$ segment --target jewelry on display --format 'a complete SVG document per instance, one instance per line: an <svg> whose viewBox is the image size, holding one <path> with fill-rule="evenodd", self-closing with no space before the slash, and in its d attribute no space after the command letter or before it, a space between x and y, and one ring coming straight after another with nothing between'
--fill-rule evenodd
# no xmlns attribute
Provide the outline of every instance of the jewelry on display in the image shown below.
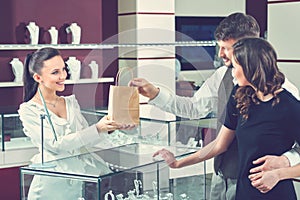
<svg viewBox="0 0 300 200"><path fill-rule="evenodd" d="M57 44L58 42L58 30L53 26L52 25L48 31L50 35L51 39L51 44Z"/></svg>
<svg viewBox="0 0 300 200"><path fill-rule="evenodd" d="M183 200L188 200L189 198L186 193L182 193L181 195L180 193L180 199Z"/></svg>
<svg viewBox="0 0 300 200"><path fill-rule="evenodd" d="M112 194L112 190L111 190L105 194L104 198L105 200L109 200L108 196L110 196L110 200L115 200L115 197L113 193Z"/></svg>
<svg viewBox="0 0 300 200"><path fill-rule="evenodd" d="M15 77L14 82L22 82L23 71L24 67L22 62L18 59L20 58L13 58L10 62L10 63L12 67L13 73Z"/></svg>
<svg viewBox="0 0 300 200"><path fill-rule="evenodd" d="M76 57L70 56L72 57L69 57L67 61L66 62L66 63L68 66L70 70L71 76L70 74L70 79L73 80L79 80L80 78L81 67L81 63Z"/></svg>
<svg viewBox="0 0 300 200"><path fill-rule="evenodd" d="M70 32L72 35L72 44L80 44L81 34L81 29L80 25L79 27L77 23L73 23L68 27L67 26L66 31L69 35Z"/></svg>
<svg viewBox="0 0 300 200"><path fill-rule="evenodd" d="M173 194L172 193L168 193L166 194L167 200L173 200L174 198L173 199Z"/></svg>
<svg viewBox="0 0 300 200"><path fill-rule="evenodd" d="M137 199L135 195L134 196L135 190L130 190L126 193L128 194L128 198L131 200L136 200Z"/></svg>
<svg viewBox="0 0 300 200"><path fill-rule="evenodd" d="M139 180L135 179L134 182L135 189L136 193L136 196L140 196L140 188L142 188L142 184L141 180Z"/></svg>
<svg viewBox="0 0 300 200"><path fill-rule="evenodd" d="M155 181L152 182L152 187L154 195L158 194L157 193L157 182Z"/></svg>
<svg viewBox="0 0 300 200"><path fill-rule="evenodd" d="M97 65L96 61L91 61L91 64L90 62L89 66L91 69L91 79L98 79L98 63Z"/></svg>
<svg viewBox="0 0 300 200"><path fill-rule="evenodd" d="M120 194L116 195L117 200L125 200L123 198L123 194Z"/></svg>
<svg viewBox="0 0 300 200"><path fill-rule="evenodd" d="M30 34L31 44L38 44L39 36L39 27L34 23L36 22L29 22L29 25L28 23L27 28Z"/></svg>

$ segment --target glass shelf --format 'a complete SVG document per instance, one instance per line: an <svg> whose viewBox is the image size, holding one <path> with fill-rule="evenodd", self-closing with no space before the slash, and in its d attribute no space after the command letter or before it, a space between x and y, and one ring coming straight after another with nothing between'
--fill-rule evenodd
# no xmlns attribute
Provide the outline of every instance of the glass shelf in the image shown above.
<svg viewBox="0 0 300 200"><path fill-rule="evenodd" d="M114 78L112 77L103 77L105 78L91 79L81 79L74 81L76 80L66 80L65 83L66 85L75 84L84 84L101 83L107 83L114 82ZM23 85L23 83L21 82L0 82L0 88L3 87L22 87Z"/></svg>
<svg viewBox="0 0 300 200"><path fill-rule="evenodd" d="M143 43L137 44L133 43L115 44L55 44L57 45L49 44L40 44L36 45L24 44L0 44L0 50L32 50L47 47L51 47L59 49L71 50L76 49L112 49L118 47L140 47L161 46L216 46L216 41L181 41L183 42L167 43Z"/></svg>

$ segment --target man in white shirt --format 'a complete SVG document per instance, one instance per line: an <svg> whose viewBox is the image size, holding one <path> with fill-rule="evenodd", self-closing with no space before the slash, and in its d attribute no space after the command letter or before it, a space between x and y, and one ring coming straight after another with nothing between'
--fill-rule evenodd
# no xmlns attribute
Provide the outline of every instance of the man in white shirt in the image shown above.
<svg viewBox="0 0 300 200"><path fill-rule="evenodd" d="M183 97L175 95L162 88L157 88L146 80L142 78L136 78L131 81L130 85L138 87L140 94L149 98L149 103L156 106L165 111L170 112L178 116L193 119L197 119L205 117L212 113L218 113L218 124L223 124L222 115L229 96L228 91L230 92L234 82L233 77L227 74L231 75L231 65L232 45L241 38L250 37L259 37L260 31L259 25L253 17L242 13L233 13L227 17L220 23L215 32L215 37L220 48L218 54L222 58L225 65L217 69L212 76L208 78L194 95L193 97ZM237 168L236 164L238 159L237 154L237 145L234 141L228 150L215 158L214 163L215 174L214 172L212 179L210 199L219 200L235 200L235 195L237 172ZM294 165L300 162L300 155L293 149L281 156L265 156L260 161L260 166L256 168L256 171L266 170ZM285 88L299 99L299 94L297 88L287 80L286 80L283 86ZM230 84L226 83L227 78L231 78Z"/></svg>

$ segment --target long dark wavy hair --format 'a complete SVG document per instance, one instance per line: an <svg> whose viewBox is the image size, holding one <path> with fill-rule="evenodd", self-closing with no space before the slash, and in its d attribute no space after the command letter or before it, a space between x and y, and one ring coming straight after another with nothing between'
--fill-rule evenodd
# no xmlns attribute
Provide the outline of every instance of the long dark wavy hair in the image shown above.
<svg viewBox="0 0 300 200"><path fill-rule="evenodd" d="M272 104L273 106L277 104L280 100L277 95L276 91L281 88L285 80L284 74L280 72L277 63L277 56L275 51L271 44L265 40L260 38L245 38L240 40L233 45L233 58L242 68L247 81L254 87L248 86L239 87L236 92L235 97L237 103L237 107L244 119L248 119L248 110L251 103L259 104L256 92L261 91L264 95L271 94L275 97L274 98Z"/></svg>
<svg viewBox="0 0 300 200"><path fill-rule="evenodd" d="M38 84L33 78L33 75L36 73L40 75L41 70L44 66L44 61L48 60L56 56L60 55L60 53L57 49L46 47L48 48L43 48L38 50L31 54L28 54L25 61L23 77L24 87L24 102L26 102L30 100L35 94L37 92Z"/></svg>

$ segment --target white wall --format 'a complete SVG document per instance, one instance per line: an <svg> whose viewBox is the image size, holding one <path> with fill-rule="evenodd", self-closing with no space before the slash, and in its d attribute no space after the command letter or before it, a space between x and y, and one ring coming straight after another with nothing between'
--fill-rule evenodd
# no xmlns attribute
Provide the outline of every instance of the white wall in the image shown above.
<svg viewBox="0 0 300 200"><path fill-rule="evenodd" d="M175 15L178 16L226 16L234 12L245 12L246 8L246 4L245 1L247 0L175 0Z"/></svg>
<svg viewBox="0 0 300 200"><path fill-rule="evenodd" d="M286 61L287 62L278 62L279 66L283 73L288 77L291 82L295 84L298 89L300 89L300 82L299 78L300 72L300 53L299 49L300 41L299 43L300 29L299 23L300 15L300 1L296 2L274 3L268 4L268 31L267 38L274 47L278 55L278 59ZM271 1L274 2L274 0Z"/></svg>

